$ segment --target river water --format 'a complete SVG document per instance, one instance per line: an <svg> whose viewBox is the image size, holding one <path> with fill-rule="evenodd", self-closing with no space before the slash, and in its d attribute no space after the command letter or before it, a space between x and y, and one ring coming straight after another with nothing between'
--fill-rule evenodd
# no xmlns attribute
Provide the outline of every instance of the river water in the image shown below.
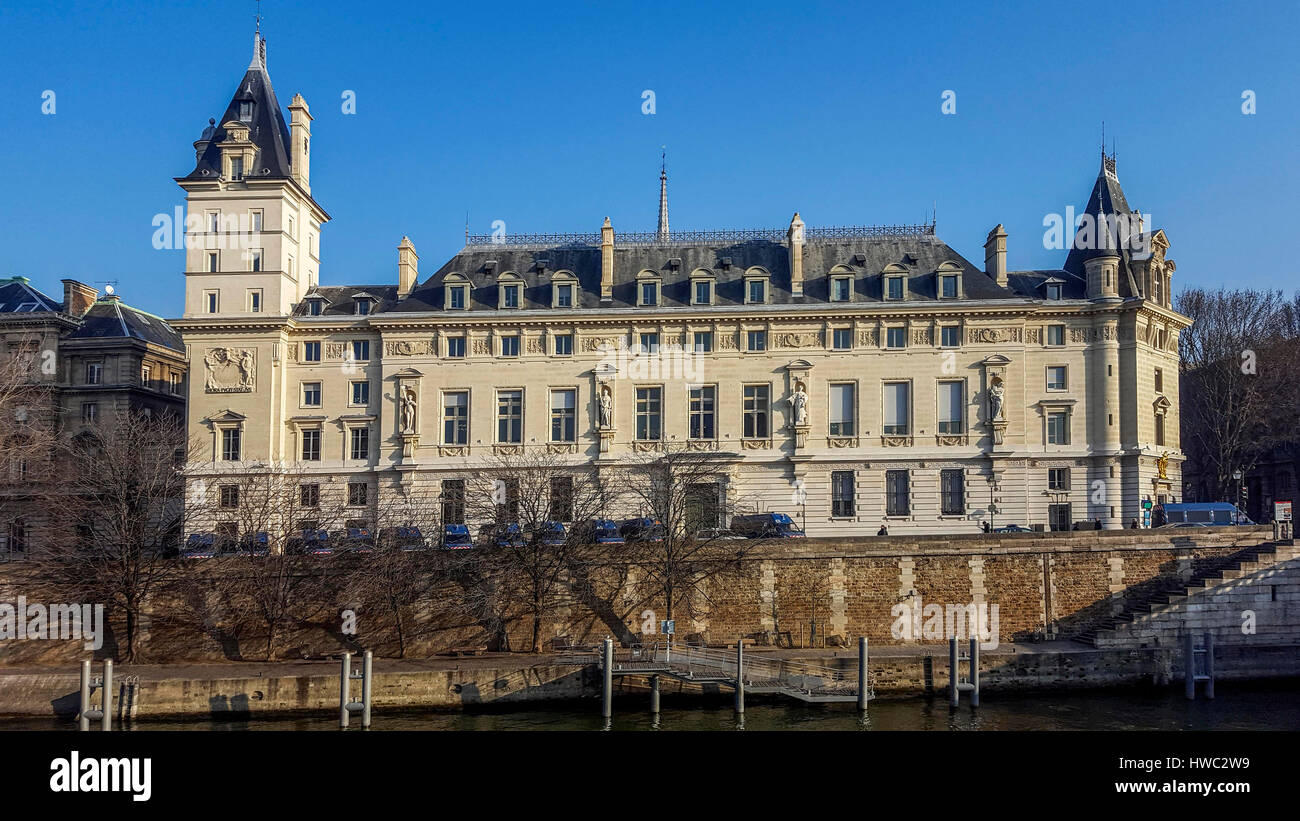
<svg viewBox="0 0 1300 821"><path fill-rule="evenodd" d="M695 731L788 730L1300 730L1300 681L1259 683L1219 682L1216 700L1187 701L1180 688L1051 692L1027 694L982 693L982 706L973 711L966 702L952 711L944 698L873 699L865 716L859 716L854 704L813 705L751 697L742 722L733 711L729 697L706 699L664 697L657 723L648 712L648 695L616 697L610 730L690 730ZM391 712L375 710L372 730L438 731L459 730L604 730L598 700L505 708L480 708L450 712ZM250 720L136 721L127 729L213 731L264 730L301 731L338 729L336 713L307 717ZM0 718L0 730L74 730L75 723L56 719ZM360 730L358 715L351 729Z"/></svg>

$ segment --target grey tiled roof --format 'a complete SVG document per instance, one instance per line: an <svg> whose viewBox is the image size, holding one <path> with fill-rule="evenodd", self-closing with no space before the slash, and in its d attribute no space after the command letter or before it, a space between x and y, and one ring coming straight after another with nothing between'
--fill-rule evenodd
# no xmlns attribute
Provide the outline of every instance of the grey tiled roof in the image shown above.
<svg viewBox="0 0 1300 821"><path fill-rule="evenodd" d="M66 339L102 339L127 338L140 340L183 352L185 347L180 335L164 320L133 308L117 299L110 298L97 301L82 319L79 327L67 335Z"/></svg>
<svg viewBox="0 0 1300 821"><path fill-rule="evenodd" d="M1113 158L1103 158L1103 164L1083 213L1090 216L1096 227L1098 219L1106 215L1115 216L1119 215L1130 216L1136 223L1136 215L1129 205L1117 177ZM1103 247L1083 247L1086 234L1080 232L1075 234L1075 245L1070 250L1064 265L1064 269L1086 280L1086 261L1107 252ZM1118 289L1119 295L1124 298L1141 296L1131 265L1136 253L1126 243L1120 242L1118 250L1120 259ZM1150 236L1151 232L1145 230L1140 236ZM1106 174L1108 164L1112 173Z"/></svg>
<svg viewBox="0 0 1300 821"><path fill-rule="evenodd" d="M54 300L32 287L25 277L12 277L0 281L0 313L9 314L23 312L44 312L59 311L62 305L58 300Z"/></svg>

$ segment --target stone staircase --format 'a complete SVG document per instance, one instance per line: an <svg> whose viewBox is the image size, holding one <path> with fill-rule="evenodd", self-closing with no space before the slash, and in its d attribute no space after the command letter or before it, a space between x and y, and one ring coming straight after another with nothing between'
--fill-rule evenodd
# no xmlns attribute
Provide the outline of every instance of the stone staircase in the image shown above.
<svg viewBox="0 0 1300 821"><path fill-rule="evenodd" d="M1296 548L1285 543L1270 542L1246 548L1195 574L1187 580L1175 579L1164 585L1128 600L1119 612L1076 635L1074 640L1096 647L1107 647L1127 644L1140 637L1134 635L1134 628L1146 623L1156 616L1174 613L1190 599L1224 583L1246 577L1296 556Z"/></svg>

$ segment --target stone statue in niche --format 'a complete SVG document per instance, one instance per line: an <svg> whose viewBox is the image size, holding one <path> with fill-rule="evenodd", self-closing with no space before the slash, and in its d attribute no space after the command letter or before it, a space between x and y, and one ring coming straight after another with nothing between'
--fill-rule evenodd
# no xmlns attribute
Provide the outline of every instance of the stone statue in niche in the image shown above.
<svg viewBox="0 0 1300 821"><path fill-rule="evenodd" d="M599 398L599 424L602 429L608 429L612 427L612 394L609 384L603 384L600 389Z"/></svg>
<svg viewBox="0 0 1300 821"><path fill-rule="evenodd" d="M417 413L417 405L415 393L413 389L409 387L405 387L402 392L401 405L402 427L402 432L406 434L414 434L415 424Z"/></svg>
<svg viewBox="0 0 1300 821"><path fill-rule="evenodd" d="M988 391L989 417L989 421L1003 421L1003 412L1005 388L1000 377L993 377Z"/></svg>
<svg viewBox="0 0 1300 821"><path fill-rule="evenodd" d="M790 400L794 413L794 420L796 425L806 425L808 416L807 408L808 396L804 383L801 381L796 381Z"/></svg>

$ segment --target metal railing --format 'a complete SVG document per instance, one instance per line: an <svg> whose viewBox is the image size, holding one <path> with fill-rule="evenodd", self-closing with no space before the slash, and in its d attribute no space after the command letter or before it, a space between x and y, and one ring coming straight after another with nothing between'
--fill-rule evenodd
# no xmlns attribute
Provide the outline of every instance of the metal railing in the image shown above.
<svg viewBox="0 0 1300 821"><path fill-rule="evenodd" d="M731 245L752 242L787 243L789 231L788 227L764 229L733 229L672 232L666 236L655 232L615 233L615 246ZM922 224L901 225L809 227L804 229L803 241L807 244L854 239L914 239L935 235L935 223L931 221ZM466 235L466 247L496 246L522 248L600 247L601 233L581 233L489 234Z"/></svg>

